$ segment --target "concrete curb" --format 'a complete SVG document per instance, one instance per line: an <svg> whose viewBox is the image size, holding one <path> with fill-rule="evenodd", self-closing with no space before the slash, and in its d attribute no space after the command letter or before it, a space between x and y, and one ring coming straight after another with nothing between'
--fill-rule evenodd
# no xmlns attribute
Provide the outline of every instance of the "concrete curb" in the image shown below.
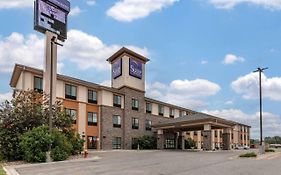
<svg viewBox="0 0 281 175"><path fill-rule="evenodd" d="M263 155L258 155L257 160L271 160L277 158L281 156L281 152L276 152L274 153L267 153Z"/></svg>
<svg viewBox="0 0 281 175"><path fill-rule="evenodd" d="M85 158L70 160L54 162L46 163L27 164L12 166L7 166L3 167L4 171L6 171L7 175L20 175L17 171L16 169L19 168L34 167L44 165L58 164L62 164L72 162L79 162L90 161L102 159L100 157L96 156L95 157L89 158Z"/></svg>

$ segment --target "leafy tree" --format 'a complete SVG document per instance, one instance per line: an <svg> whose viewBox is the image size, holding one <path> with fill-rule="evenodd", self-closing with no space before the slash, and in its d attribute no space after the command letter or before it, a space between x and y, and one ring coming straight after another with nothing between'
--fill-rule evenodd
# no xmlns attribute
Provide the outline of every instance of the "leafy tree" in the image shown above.
<svg viewBox="0 0 281 175"><path fill-rule="evenodd" d="M49 98L46 94L37 92L37 91L30 90L28 91L16 91L14 97L11 101L6 101L0 105L0 151L4 158L8 160L15 160L22 159L22 152L19 145L20 141L20 136L36 127L44 125L48 125L49 117L50 112L48 106L49 102ZM53 127L65 132L70 132L72 124L72 120L70 116L66 115L64 111L62 106L62 102L58 101L52 106L53 122Z"/></svg>

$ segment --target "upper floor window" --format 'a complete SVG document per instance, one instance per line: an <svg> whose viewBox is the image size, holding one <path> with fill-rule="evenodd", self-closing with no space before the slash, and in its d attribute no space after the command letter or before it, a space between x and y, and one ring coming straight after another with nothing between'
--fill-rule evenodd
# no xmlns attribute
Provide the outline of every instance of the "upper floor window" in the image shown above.
<svg viewBox="0 0 281 175"><path fill-rule="evenodd" d="M146 103L146 113L151 113L152 111L152 104L150 103Z"/></svg>
<svg viewBox="0 0 281 175"><path fill-rule="evenodd" d="M158 114L162 116L164 115L164 107L162 105L158 105Z"/></svg>
<svg viewBox="0 0 281 175"><path fill-rule="evenodd" d="M180 112L179 116L182 117L184 116L184 111L180 111Z"/></svg>
<svg viewBox="0 0 281 175"><path fill-rule="evenodd" d="M34 90L39 92L43 92L43 79L40 77L34 77Z"/></svg>
<svg viewBox="0 0 281 175"><path fill-rule="evenodd" d="M113 118L113 127L121 128L121 117L118 115L114 115Z"/></svg>
<svg viewBox="0 0 281 175"><path fill-rule="evenodd" d="M97 113L92 112L88 112L88 125L93 126L97 126Z"/></svg>
<svg viewBox="0 0 281 175"><path fill-rule="evenodd" d="M76 100L77 98L77 87L72 85L66 84L65 85L65 98Z"/></svg>
<svg viewBox="0 0 281 175"><path fill-rule="evenodd" d="M98 104L97 103L97 92L92 90L88 90L88 103Z"/></svg>
<svg viewBox="0 0 281 175"><path fill-rule="evenodd" d="M132 129L139 129L139 119L135 118L132 118Z"/></svg>
<svg viewBox="0 0 281 175"><path fill-rule="evenodd" d="M170 108L170 118L174 118L175 112L176 111L172 108Z"/></svg>
<svg viewBox="0 0 281 175"><path fill-rule="evenodd" d="M68 116L70 116L73 122L73 124L76 124L77 116L77 111L74 109L70 109L66 108L65 111Z"/></svg>
<svg viewBox="0 0 281 175"><path fill-rule="evenodd" d="M152 121L150 120L146 120L146 130L151 131L152 127Z"/></svg>
<svg viewBox="0 0 281 175"><path fill-rule="evenodd" d="M117 95L114 95L113 100L113 106L117 107L121 107L121 96Z"/></svg>
<svg viewBox="0 0 281 175"><path fill-rule="evenodd" d="M132 110L138 110L139 108L139 101L136 99L132 99Z"/></svg>

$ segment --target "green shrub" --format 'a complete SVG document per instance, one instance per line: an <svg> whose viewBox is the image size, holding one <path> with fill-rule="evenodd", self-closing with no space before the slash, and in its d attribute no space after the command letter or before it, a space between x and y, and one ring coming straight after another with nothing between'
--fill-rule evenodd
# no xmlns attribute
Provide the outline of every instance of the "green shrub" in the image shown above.
<svg viewBox="0 0 281 175"><path fill-rule="evenodd" d="M72 146L72 149L71 154L74 155L82 152L83 151L84 143L85 141L81 138L79 134L72 130L65 132L65 137L66 135L67 139Z"/></svg>
<svg viewBox="0 0 281 175"><path fill-rule="evenodd" d="M69 153L61 146L56 146L56 147L52 149L51 154L51 158L55 161L60 161L65 160L69 157Z"/></svg>
<svg viewBox="0 0 281 175"><path fill-rule="evenodd" d="M266 149L265 152L275 152L275 150L273 149Z"/></svg>
<svg viewBox="0 0 281 175"><path fill-rule="evenodd" d="M157 149L157 138L153 136L145 135L139 138L138 138L137 143L134 143L140 146L138 147L141 149Z"/></svg>
<svg viewBox="0 0 281 175"><path fill-rule="evenodd" d="M185 139L185 149L197 148L196 147L196 142L190 138L189 137L186 141Z"/></svg>
<svg viewBox="0 0 281 175"><path fill-rule="evenodd" d="M46 160L46 153L48 150L49 145L53 142L53 137L50 135L48 127L44 126L40 126L42 127L34 128L33 130L29 131L22 136L20 144L22 150L24 154L23 157L27 162L45 162Z"/></svg>
<svg viewBox="0 0 281 175"><path fill-rule="evenodd" d="M250 153L245 153L240 155L239 157L242 157L245 158L243 157L248 158L253 157L257 157L257 154L254 152L248 152Z"/></svg>

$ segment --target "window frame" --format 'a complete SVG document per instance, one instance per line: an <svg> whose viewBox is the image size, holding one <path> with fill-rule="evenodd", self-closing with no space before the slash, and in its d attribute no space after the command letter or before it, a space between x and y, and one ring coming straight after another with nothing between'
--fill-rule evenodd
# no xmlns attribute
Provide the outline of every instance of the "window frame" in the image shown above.
<svg viewBox="0 0 281 175"><path fill-rule="evenodd" d="M42 92L43 92L43 78L38 76L34 76L33 81L34 88L32 88L36 91L41 93ZM38 86L42 86L42 88L41 89L37 88L36 87L36 81L34 80L39 79L40 81L40 85Z"/></svg>
<svg viewBox="0 0 281 175"><path fill-rule="evenodd" d="M66 115L68 115L70 116L73 121L72 120L72 124L77 124L77 110L76 109L66 108L65 109ZM73 116L72 112L75 111L74 119L73 120ZM69 111L69 114L68 113L67 111Z"/></svg>
<svg viewBox="0 0 281 175"><path fill-rule="evenodd" d="M173 108L169 108L169 114L170 118L174 118L175 114L175 109Z"/></svg>
<svg viewBox="0 0 281 175"><path fill-rule="evenodd" d="M132 100L132 110L134 110L138 111L139 109L139 100L134 98Z"/></svg>
<svg viewBox="0 0 281 175"><path fill-rule="evenodd" d="M147 131L151 131L152 129L152 121L147 119L146 120L145 126L146 130Z"/></svg>
<svg viewBox="0 0 281 175"><path fill-rule="evenodd" d="M88 126L97 126L98 120L98 116L96 112L88 112L87 114L87 118ZM92 120L93 121L89 121L89 117L89 114L92 114L92 116L91 115L90 117L92 117ZM96 118L96 123L94 120L94 115Z"/></svg>
<svg viewBox="0 0 281 175"><path fill-rule="evenodd" d="M121 149L122 147L122 138L120 137L114 137L112 141L112 149Z"/></svg>
<svg viewBox="0 0 281 175"><path fill-rule="evenodd" d="M97 94L98 96L97 91L90 89L88 89L88 103L97 104ZM89 95L91 92L92 94L92 98L93 96L92 100ZM94 92L95 94L95 100L94 97Z"/></svg>
<svg viewBox="0 0 281 175"><path fill-rule="evenodd" d="M164 106L159 104L158 105L158 115L163 116L164 116Z"/></svg>
<svg viewBox="0 0 281 175"><path fill-rule="evenodd" d="M132 129L139 129L139 119L137 118L132 118Z"/></svg>
<svg viewBox="0 0 281 175"><path fill-rule="evenodd" d="M65 86L65 97L66 99L77 100L77 86L70 84L66 83ZM72 87L76 88L75 89L75 96L72 95L72 89L73 91ZM70 94L67 94L67 87L70 87Z"/></svg>
<svg viewBox="0 0 281 175"><path fill-rule="evenodd" d="M116 128L121 128L122 126L122 120L120 115L113 115L112 119L113 127ZM117 118L117 120L113 120L116 118ZM114 122L117 121L117 123ZM120 124L119 122L120 120Z"/></svg>
<svg viewBox="0 0 281 175"><path fill-rule="evenodd" d="M121 108L122 100L122 99L121 95L114 94L113 97L113 105L114 107L118 107ZM116 100L115 96L116 98L117 96L117 102ZM120 101L120 105L119 102L119 100ZM120 97L120 100L119 99Z"/></svg>
<svg viewBox="0 0 281 175"><path fill-rule="evenodd" d="M150 113L151 115L152 111L152 103L146 102L146 113ZM147 107L150 106L149 108Z"/></svg>

